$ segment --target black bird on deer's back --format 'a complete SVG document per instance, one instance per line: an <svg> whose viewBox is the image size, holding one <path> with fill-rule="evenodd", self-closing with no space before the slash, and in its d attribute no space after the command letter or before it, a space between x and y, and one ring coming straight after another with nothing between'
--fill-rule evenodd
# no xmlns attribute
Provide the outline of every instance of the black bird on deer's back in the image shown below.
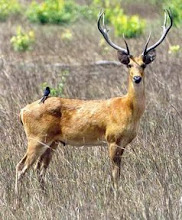
<svg viewBox="0 0 182 220"><path fill-rule="evenodd" d="M44 103L48 96L49 96L50 92L50 88L48 87L47 87L46 88L44 91L43 97L41 99L39 103L40 105L40 103Z"/></svg>

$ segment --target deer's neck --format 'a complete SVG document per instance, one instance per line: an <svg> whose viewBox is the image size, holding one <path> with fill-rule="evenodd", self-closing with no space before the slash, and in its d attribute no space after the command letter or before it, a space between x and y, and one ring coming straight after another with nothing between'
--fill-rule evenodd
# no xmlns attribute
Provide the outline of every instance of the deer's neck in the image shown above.
<svg viewBox="0 0 182 220"><path fill-rule="evenodd" d="M145 109L145 86L144 77L142 80L139 84L135 84L132 80L132 78L129 78L128 90L127 97L129 105L131 106L134 117L136 117L136 119L139 119L142 115Z"/></svg>

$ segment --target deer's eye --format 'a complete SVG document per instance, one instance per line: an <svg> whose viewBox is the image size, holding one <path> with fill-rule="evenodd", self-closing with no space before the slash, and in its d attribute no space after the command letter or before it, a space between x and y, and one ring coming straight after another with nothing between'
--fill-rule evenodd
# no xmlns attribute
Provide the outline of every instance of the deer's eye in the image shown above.
<svg viewBox="0 0 182 220"><path fill-rule="evenodd" d="M147 64L143 64L142 63L141 68L145 69L146 65Z"/></svg>
<svg viewBox="0 0 182 220"><path fill-rule="evenodd" d="M128 64L127 67L130 68L133 66L130 64Z"/></svg>

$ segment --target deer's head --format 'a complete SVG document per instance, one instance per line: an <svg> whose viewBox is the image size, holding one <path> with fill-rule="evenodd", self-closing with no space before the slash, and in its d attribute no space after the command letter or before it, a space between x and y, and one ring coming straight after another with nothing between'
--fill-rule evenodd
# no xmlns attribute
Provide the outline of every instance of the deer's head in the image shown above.
<svg viewBox="0 0 182 220"><path fill-rule="evenodd" d="M120 62L128 67L130 76L131 77L134 84L139 84L141 83L144 76L144 70L147 65L154 61L154 60L156 56L156 50L155 52L156 47L160 45L167 35L171 27L172 27L173 21L171 13L169 10L165 10L165 15L163 29L162 35L158 41L150 47L148 49L148 45L150 40L150 34L144 48L142 54L136 57L132 56L129 49L128 45L125 39L124 40L126 47L126 49L120 47L113 43L110 39L108 34L108 30L104 22L104 12L100 13L98 21L98 28L101 33L108 44L112 47L117 50L118 58ZM167 22L167 16L169 17L170 23L168 26L166 26ZM103 28L101 25L101 21L103 18Z"/></svg>

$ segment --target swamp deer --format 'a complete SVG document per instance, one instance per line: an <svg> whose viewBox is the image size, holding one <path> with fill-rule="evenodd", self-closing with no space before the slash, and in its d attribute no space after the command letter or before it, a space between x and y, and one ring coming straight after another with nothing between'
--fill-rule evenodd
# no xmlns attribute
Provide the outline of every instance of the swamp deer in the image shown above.
<svg viewBox="0 0 182 220"><path fill-rule="evenodd" d="M121 97L116 97L105 100L87 100L69 99L57 97L48 97L43 104L38 100L21 109L20 117L24 127L28 142L28 148L26 153L16 167L16 176L15 191L17 196L19 195L18 182L28 169L37 161L36 168L39 174L40 183L43 184L45 172L51 160L52 155L56 148L59 142L68 145L80 146L85 145L99 145L103 143L107 143L109 148L109 155L112 165L112 179L114 187L118 188L118 181L120 173L120 167L121 157L126 146L136 137L139 121L145 109L145 76L144 71L145 67L155 59L155 49L164 39L172 26L173 20L170 11L166 10L162 35L160 39L155 44L148 48L148 44L150 39L150 34L142 54L136 57L131 55L127 43L124 38L126 49L119 47L110 40L107 29L104 23L104 16L103 11L100 15L98 21L98 28L108 44L112 47L117 50L118 58L120 62L128 67L129 73L128 90L126 95ZM167 15L171 23L167 26ZM103 23L101 26L101 19Z"/></svg>

